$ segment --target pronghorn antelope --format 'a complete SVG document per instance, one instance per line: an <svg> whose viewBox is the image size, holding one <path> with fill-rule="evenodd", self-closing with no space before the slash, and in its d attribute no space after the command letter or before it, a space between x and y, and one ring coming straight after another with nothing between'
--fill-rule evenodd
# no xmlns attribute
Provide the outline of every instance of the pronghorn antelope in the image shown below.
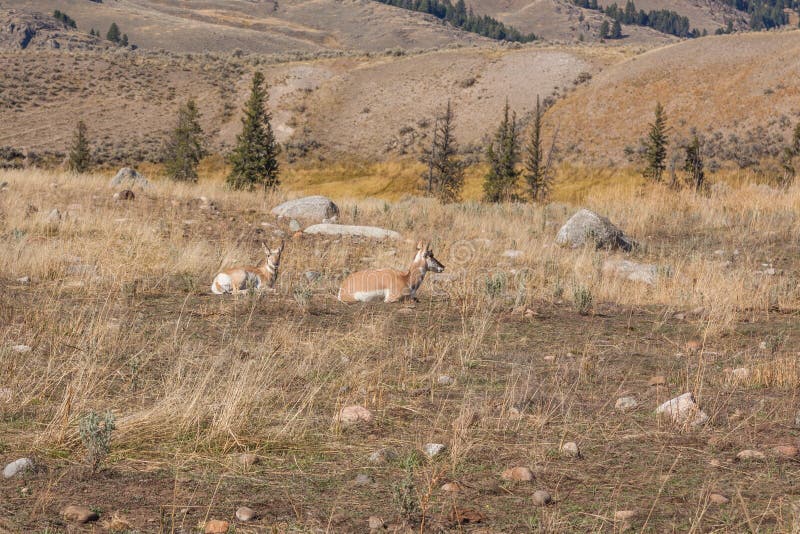
<svg viewBox="0 0 800 534"><path fill-rule="evenodd" d="M235 293L252 289L273 288L277 278L281 255L284 245L283 240L276 250L271 250L262 242L262 247L266 256L257 266L248 266L232 267L222 271L216 275L211 287L211 291L216 294Z"/></svg>
<svg viewBox="0 0 800 534"><path fill-rule="evenodd" d="M416 300L416 292L422 283L428 270L440 273L446 268L434 257L429 244L419 241L417 248L417 253L408 270L404 272L393 269L366 270L353 273L344 280L339 290L338 299L344 303L377 301L396 302L407 299Z"/></svg>

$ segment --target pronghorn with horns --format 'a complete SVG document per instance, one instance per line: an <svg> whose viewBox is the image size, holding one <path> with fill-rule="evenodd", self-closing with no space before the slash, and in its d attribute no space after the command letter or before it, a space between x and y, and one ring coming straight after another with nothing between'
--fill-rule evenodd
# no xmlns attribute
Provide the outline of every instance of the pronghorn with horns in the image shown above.
<svg viewBox="0 0 800 534"><path fill-rule="evenodd" d="M229 268L218 273L215 277L211 286L211 291L215 294L237 293L251 289L258 290L265 288L272 289L277 279L281 255L284 245L283 240L277 249L272 250L262 243L262 247L266 256L257 266L239 266Z"/></svg>
<svg viewBox="0 0 800 534"><path fill-rule="evenodd" d="M394 269L384 269L366 270L353 273L344 280L339 290L338 299L344 303L377 301L396 302L407 299L416 300L416 292L422 283L426 274L429 270L440 274L445 268L434 256L429 244L419 241L417 248L417 253L408 270L404 272Z"/></svg>

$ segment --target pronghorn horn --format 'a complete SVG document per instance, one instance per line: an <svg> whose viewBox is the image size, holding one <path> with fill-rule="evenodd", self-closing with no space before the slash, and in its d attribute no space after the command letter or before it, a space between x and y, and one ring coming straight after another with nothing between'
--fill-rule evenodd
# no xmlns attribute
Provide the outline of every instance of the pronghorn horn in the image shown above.
<svg viewBox="0 0 800 534"><path fill-rule="evenodd" d="M266 244L262 242L262 247L264 251L267 256L271 255L271 251L267 245Z"/></svg>
<svg viewBox="0 0 800 534"><path fill-rule="evenodd" d="M277 250L280 251L282 251L284 247L285 243L285 240L282 240L280 244L280 245Z"/></svg>

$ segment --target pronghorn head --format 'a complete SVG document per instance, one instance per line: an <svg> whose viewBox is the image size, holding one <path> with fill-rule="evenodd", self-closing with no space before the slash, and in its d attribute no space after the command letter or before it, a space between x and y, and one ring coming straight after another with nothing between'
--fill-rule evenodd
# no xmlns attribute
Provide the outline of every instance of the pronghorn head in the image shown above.
<svg viewBox="0 0 800 534"><path fill-rule="evenodd" d="M438 273L444 272L445 266L438 261L434 256L429 243L420 241L417 246L417 254L415 258L415 263L424 264L424 270L429 270Z"/></svg>
<svg viewBox="0 0 800 534"><path fill-rule="evenodd" d="M266 261L263 267L273 275L273 279L277 277L277 273L280 263L281 254L284 247L284 241L281 241L281 243L277 249L271 249L264 243L262 243L262 247L266 256Z"/></svg>

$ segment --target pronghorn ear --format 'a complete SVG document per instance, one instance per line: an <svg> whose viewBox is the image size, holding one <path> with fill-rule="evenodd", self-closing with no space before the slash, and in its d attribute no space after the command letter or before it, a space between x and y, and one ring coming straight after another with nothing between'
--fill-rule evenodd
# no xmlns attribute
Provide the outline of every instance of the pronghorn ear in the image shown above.
<svg viewBox="0 0 800 534"><path fill-rule="evenodd" d="M417 245L417 250L423 250L424 246L424 245L423 241L419 241Z"/></svg>

